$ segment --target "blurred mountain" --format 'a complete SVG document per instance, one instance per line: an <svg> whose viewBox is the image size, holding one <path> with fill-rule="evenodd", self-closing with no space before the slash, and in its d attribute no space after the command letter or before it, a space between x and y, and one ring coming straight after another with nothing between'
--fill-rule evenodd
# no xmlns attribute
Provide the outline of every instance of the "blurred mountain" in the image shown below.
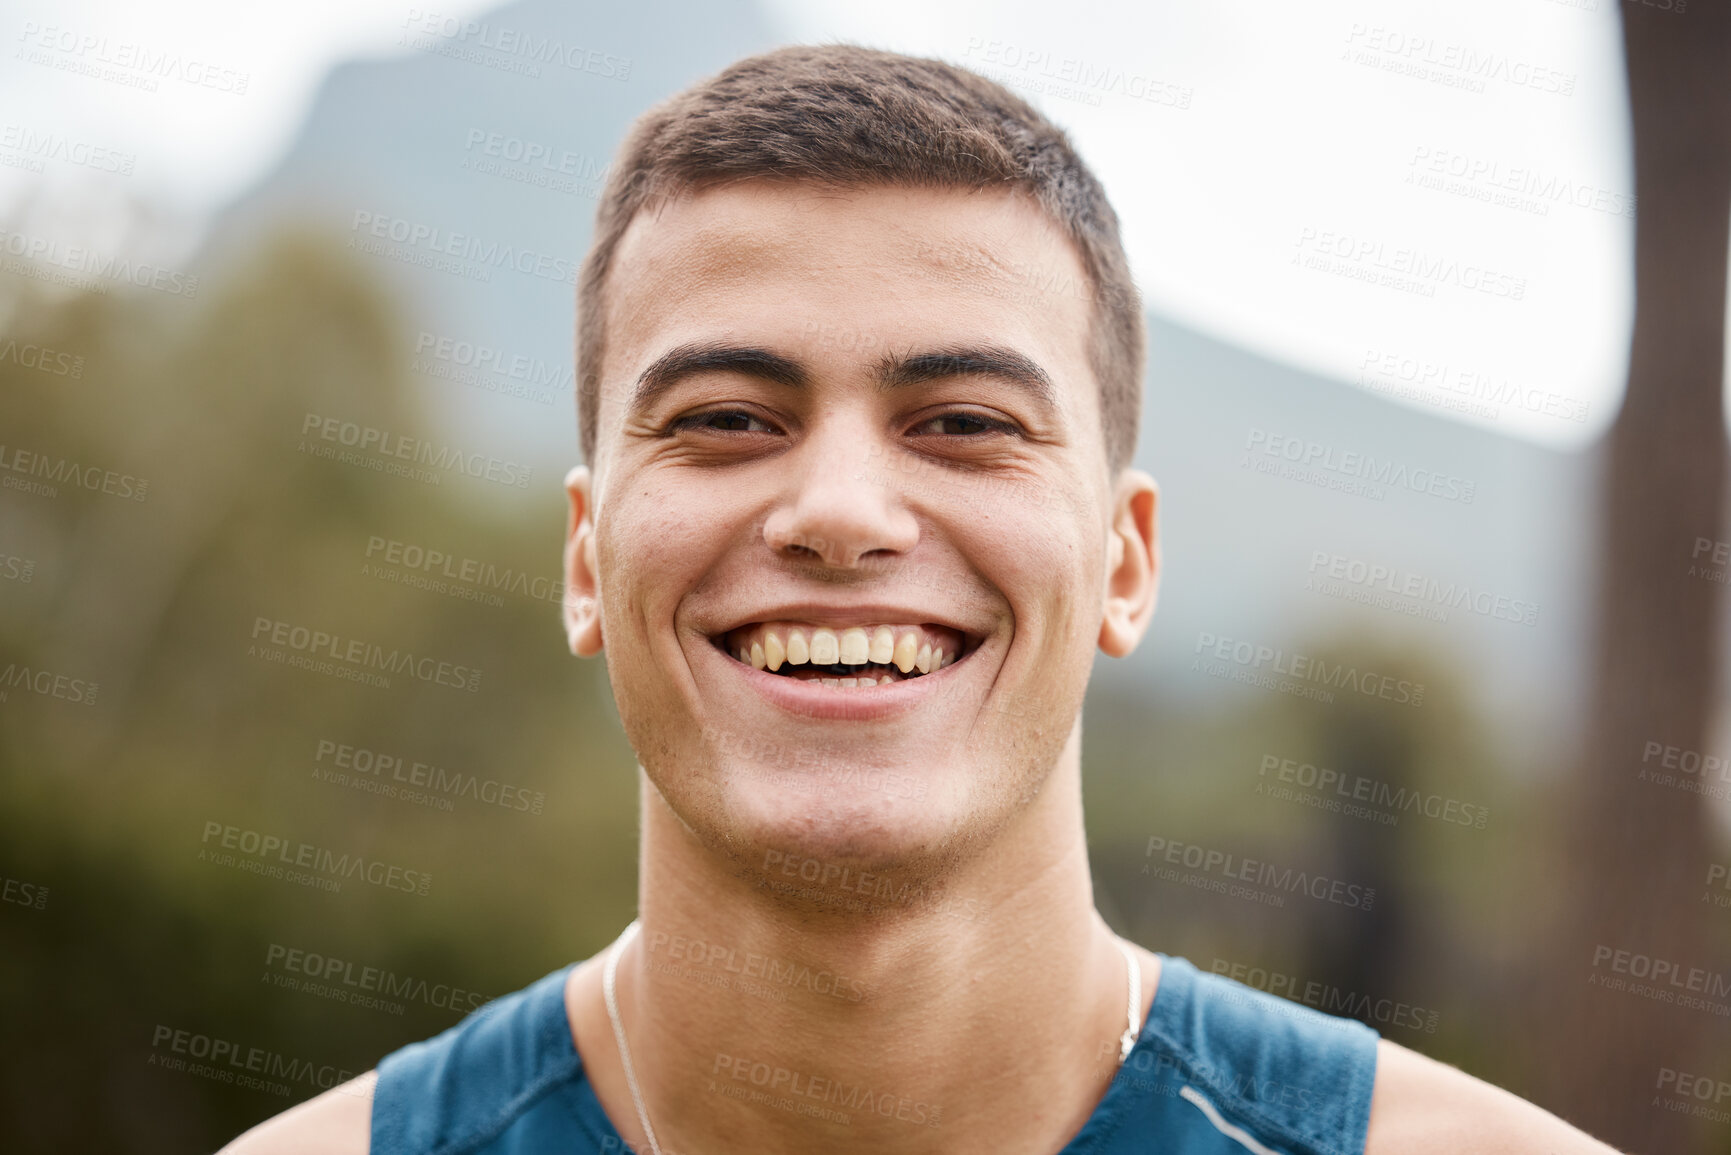
<svg viewBox="0 0 1731 1155"><path fill-rule="evenodd" d="M321 223L364 252L401 290L418 327L412 334L413 369L455 373L468 384L421 374L430 405L445 430L495 454L507 448L555 480L576 459L572 389L575 271L587 246L604 171L630 120L651 105L739 58L774 46L778 40L747 0L658 0L632 5L519 0L468 23L407 9L397 56L341 64L324 81L305 123L280 162L215 222L210 247L218 256L287 217Z"/></svg>

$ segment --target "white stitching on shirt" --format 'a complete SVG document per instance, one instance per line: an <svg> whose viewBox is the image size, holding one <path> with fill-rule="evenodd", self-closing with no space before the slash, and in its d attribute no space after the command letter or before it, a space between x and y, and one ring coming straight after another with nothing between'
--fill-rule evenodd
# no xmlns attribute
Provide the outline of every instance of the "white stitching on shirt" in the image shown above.
<svg viewBox="0 0 1731 1155"><path fill-rule="evenodd" d="M1217 1130L1256 1155L1280 1155L1282 1154L1264 1145L1248 1132L1226 1121L1211 1102L1193 1087L1187 1084L1181 1088L1179 1095L1197 1107Z"/></svg>

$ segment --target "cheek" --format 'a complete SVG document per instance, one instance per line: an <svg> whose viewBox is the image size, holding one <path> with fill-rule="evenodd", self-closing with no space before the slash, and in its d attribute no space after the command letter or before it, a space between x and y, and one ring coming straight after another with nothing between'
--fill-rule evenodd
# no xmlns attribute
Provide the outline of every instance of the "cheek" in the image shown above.
<svg viewBox="0 0 1731 1155"><path fill-rule="evenodd" d="M651 752L666 750L670 730L677 730L684 715L680 690L681 662L672 626L682 598L696 582L706 564L697 519L681 515L673 502L657 499L653 492L648 497L636 492L604 506L597 532L597 563L602 576L601 593L604 618L604 653L614 699L627 739L642 758L658 757Z"/></svg>
<svg viewBox="0 0 1731 1155"><path fill-rule="evenodd" d="M1042 647L1060 646L1075 624L1097 613L1102 595L1102 569L1099 544L1086 534L1087 526L1070 512L1030 506L1015 517L995 516L975 529L972 556L978 559L987 580L999 589L1016 612L1018 629L1039 625Z"/></svg>
<svg viewBox="0 0 1731 1155"><path fill-rule="evenodd" d="M604 513L597 529L597 559L608 617L641 638L670 620L679 600L709 565L714 543L705 535L703 519L681 509L677 502L650 494L618 501Z"/></svg>

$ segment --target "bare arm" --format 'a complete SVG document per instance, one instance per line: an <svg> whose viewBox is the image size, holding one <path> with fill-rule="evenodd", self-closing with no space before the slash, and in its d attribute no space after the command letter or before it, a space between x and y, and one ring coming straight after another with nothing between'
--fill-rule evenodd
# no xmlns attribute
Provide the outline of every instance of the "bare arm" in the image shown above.
<svg viewBox="0 0 1731 1155"><path fill-rule="evenodd" d="M1617 1155L1615 1150L1523 1099L1454 1068L1382 1039L1378 1045L1378 1061L1365 1155L1454 1155L1465 1150L1480 1155Z"/></svg>
<svg viewBox="0 0 1731 1155"><path fill-rule="evenodd" d="M255 1126L221 1149L218 1155L369 1155L372 1101L376 1072L371 1071L337 1086Z"/></svg>

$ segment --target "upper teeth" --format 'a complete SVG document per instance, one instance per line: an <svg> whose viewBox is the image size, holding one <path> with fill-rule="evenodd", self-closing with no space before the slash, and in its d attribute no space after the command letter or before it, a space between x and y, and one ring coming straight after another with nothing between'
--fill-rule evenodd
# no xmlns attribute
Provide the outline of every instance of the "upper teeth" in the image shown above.
<svg viewBox="0 0 1731 1155"><path fill-rule="evenodd" d="M944 627L883 625L845 627L840 629L783 622L772 622L743 627L727 634L726 649L741 661L760 669L779 670L785 665L892 665L906 676L917 670L922 674L943 668L959 659L963 636Z"/></svg>

